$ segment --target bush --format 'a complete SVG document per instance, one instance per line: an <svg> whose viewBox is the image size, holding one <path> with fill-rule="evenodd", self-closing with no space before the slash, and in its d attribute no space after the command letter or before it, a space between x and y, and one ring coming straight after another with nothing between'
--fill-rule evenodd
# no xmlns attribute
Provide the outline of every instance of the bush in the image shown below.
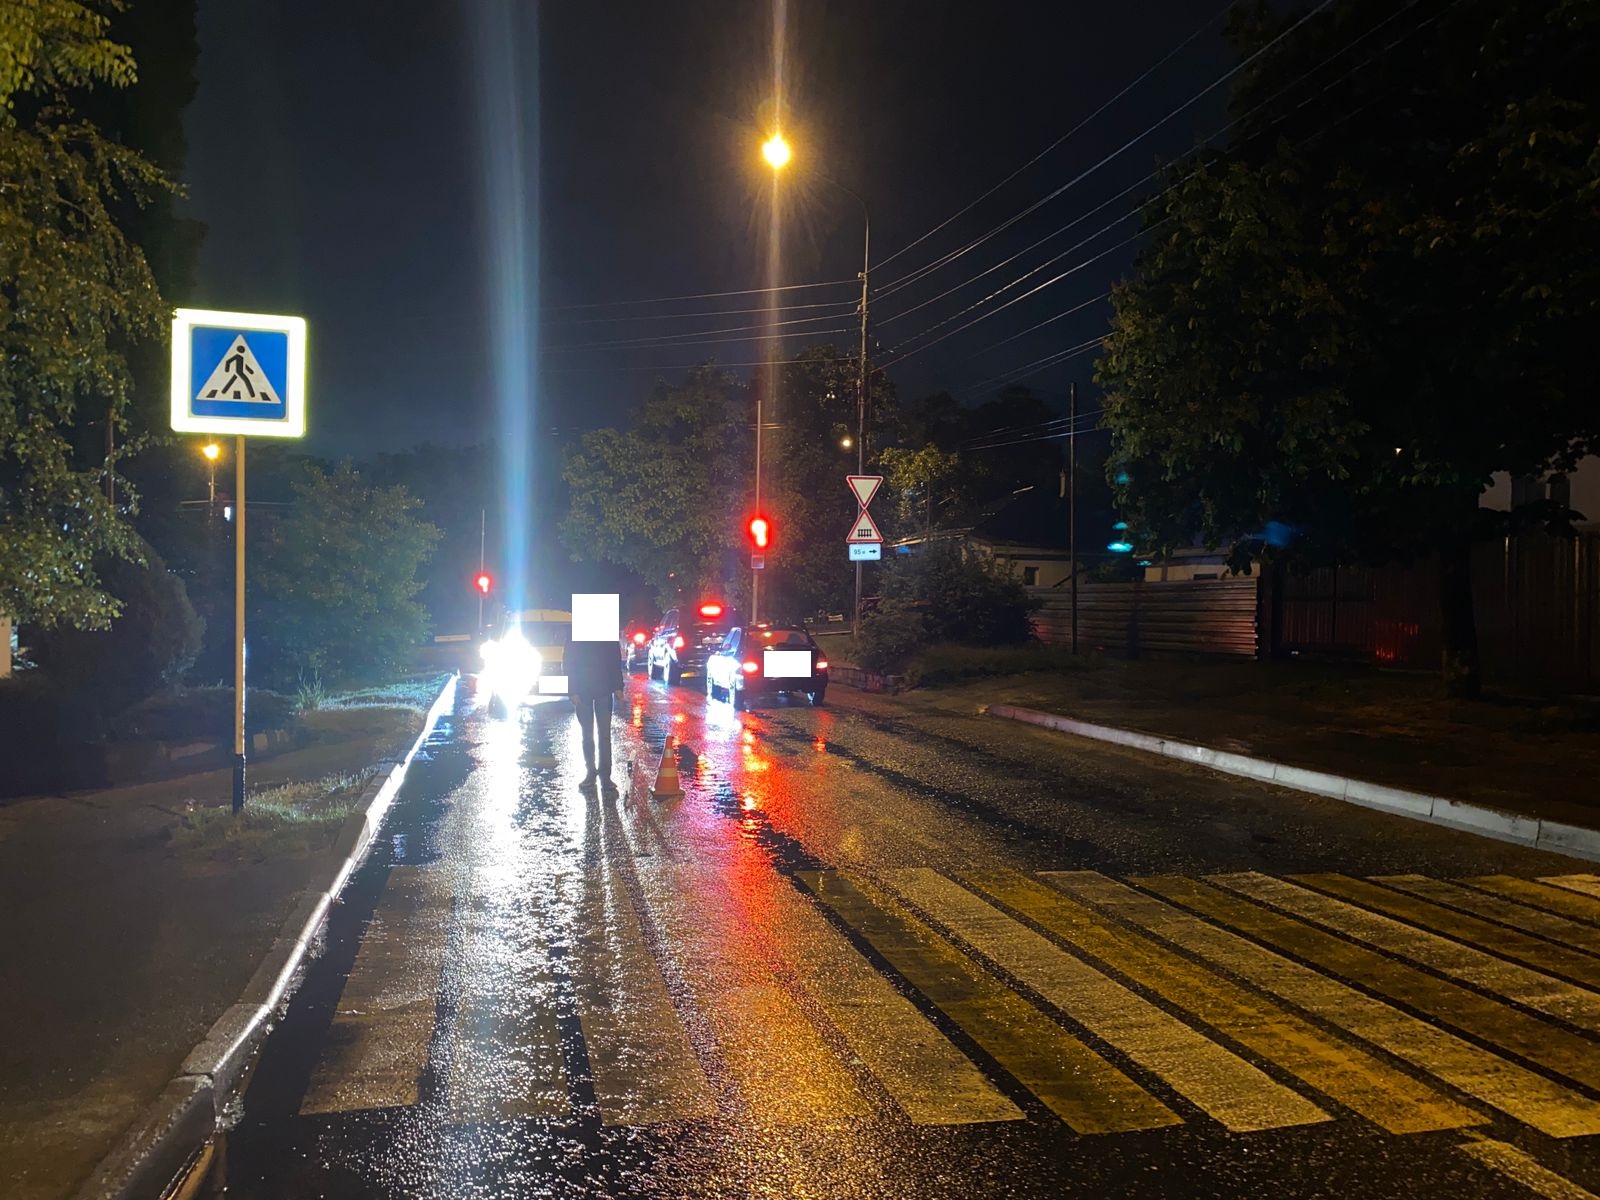
<svg viewBox="0 0 1600 1200"><path fill-rule="evenodd" d="M864 618L856 642L855 656L859 666L871 672L885 674L898 673L927 642L926 618L921 606L903 600L885 599L874 612Z"/></svg>
<svg viewBox="0 0 1600 1200"><path fill-rule="evenodd" d="M232 737L234 694L232 688L220 686L174 690L152 697L119 715L113 723L116 736L128 740L189 741L226 741ZM247 732L252 733L287 728L296 720L297 701L293 698L271 691L251 689L247 692L246 711Z"/></svg>
<svg viewBox="0 0 1600 1200"><path fill-rule="evenodd" d="M0 682L0 763L6 764L0 774L0 795L19 795L54 789L70 782L69 745L95 737L103 729L98 713L84 710L80 700L33 671Z"/></svg>
<svg viewBox="0 0 1600 1200"><path fill-rule="evenodd" d="M1023 644L1032 640L1031 615L1038 605L1017 579L982 554L965 552L959 544L947 542L931 544L917 553L898 560L886 571L883 586L885 608L894 601L917 605L923 616L924 640L990 646Z"/></svg>
<svg viewBox="0 0 1600 1200"><path fill-rule="evenodd" d="M122 611L107 630L93 631L62 628L40 632L33 642L36 660L42 672L60 688L81 698L86 707L103 716L119 712L174 681L193 661L201 646L204 624L192 608L184 584L148 545L142 546L143 563L111 559L96 563L96 571L106 590L122 604Z"/></svg>

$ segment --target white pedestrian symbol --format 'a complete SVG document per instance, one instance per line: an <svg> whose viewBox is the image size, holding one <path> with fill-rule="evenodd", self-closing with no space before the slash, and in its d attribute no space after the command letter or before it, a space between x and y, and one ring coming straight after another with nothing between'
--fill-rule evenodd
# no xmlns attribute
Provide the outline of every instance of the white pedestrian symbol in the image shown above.
<svg viewBox="0 0 1600 1200"><path fill-rule="evenodd" d="M237 335L226 354L199 389L196 396L197 400L213 400L218 399L273 404L282 403L242 334Z"/></svg>

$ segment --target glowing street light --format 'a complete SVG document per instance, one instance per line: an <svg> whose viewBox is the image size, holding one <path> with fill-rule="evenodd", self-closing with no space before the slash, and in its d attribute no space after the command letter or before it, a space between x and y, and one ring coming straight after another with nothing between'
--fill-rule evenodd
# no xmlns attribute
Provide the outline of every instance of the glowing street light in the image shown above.
<svg viewBox="0 0 1600 1200"><path fill-rule="evenodd" d="M841 438L840 443L841 448L848 450L853 447L853 439L847 435Z"/></svg>
<svg viewBox="0 0 1600 1200"><path fill-rule="evenodd" d="M781 169L789 163L792 153L789 145L780 132L775 132L762 146L762 153L768 164L774 169Z"/></svg>
<svg viewBox="0 0 1600 1200"><path fill-rule="evenodd" d="M860 205L864 223L863 258L860 276L862 287L859 310L860 322L860 345L857 386L857 428L853 444L857 451L857 474L865 474L865 429L868 375L868 321L870 246L870 213L866 201L854 190L812 169L810 174L846 193ZM778 131L762 145L763 156L774 171L782 170L791 160L791 147ZM857 633L860 627L862 604L862 563L855 563L855 600L852 630ZM758 465L760 456L760 434L758 417L757 444ZM841 441L842 448L851 448L851 441L848 437Z"/></svg>
<svg viewBox="0 0 1600 1200"><path fill-rule="evenodd" d="M221 446L215 442L208 442L201 447L201 453L208 463L209 468L208 489L208 516L214 517L215 511L216 491L215 487L216 467L220 458Z"/></svg>

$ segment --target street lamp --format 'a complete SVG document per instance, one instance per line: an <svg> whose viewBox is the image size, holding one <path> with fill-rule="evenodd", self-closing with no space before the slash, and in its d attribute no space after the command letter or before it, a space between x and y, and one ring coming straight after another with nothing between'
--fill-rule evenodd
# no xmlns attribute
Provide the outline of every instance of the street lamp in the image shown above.
<svg viewBox="0 0 1600 1200"><path fill-rule="evenodd" d="M857 429L854 441L858 459L857 474L865 474L865 428L868 370L868 315L870 248L870 212L864 199L854 190L819 172L812 171L812 175L846 193L861 206L864 224L863 261L860 276L862 286L860 305L860 342L857 389ZM775 131L762 147L763 157L776 172L789 164L792 156L791 148L780 132ZM862 562L855 563L855 600L852 633L859 633L862 601ZM841 442L842 447L848 449L851 441L848 437Z"/></svg>
<svg viewBox="0 0 1600 1200"><path fill-rule="evenodd" d="M841 448L848 450L853 447L853 439L848 435L846 435L841 438L840 443Z"/></svg>
<svg viewBox="0 0 1600 1200"><path fill-rule="evenodd" d="M216 487L215 489L216 468L221 452L221 448L216 442L209 442L201 447L201 453L208 463L209 472L208 485L208 516L214 517L215 511Z"/></svg>

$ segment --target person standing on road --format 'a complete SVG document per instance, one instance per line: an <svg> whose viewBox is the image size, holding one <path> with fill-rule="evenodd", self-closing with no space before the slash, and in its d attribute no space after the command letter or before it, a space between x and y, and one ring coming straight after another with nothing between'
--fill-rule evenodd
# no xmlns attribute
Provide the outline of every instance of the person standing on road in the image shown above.
<svg viewBox="0 0 1600 1200"><path fill-rule="evenodd" d="M581 786L588 787L599 781L608 789L615 789L612 778L612 735L613 696L623 685L619 644L614 641L574 641L565 649L569 692L574 703L581 732L581 741L586 773Z"/></svg>

